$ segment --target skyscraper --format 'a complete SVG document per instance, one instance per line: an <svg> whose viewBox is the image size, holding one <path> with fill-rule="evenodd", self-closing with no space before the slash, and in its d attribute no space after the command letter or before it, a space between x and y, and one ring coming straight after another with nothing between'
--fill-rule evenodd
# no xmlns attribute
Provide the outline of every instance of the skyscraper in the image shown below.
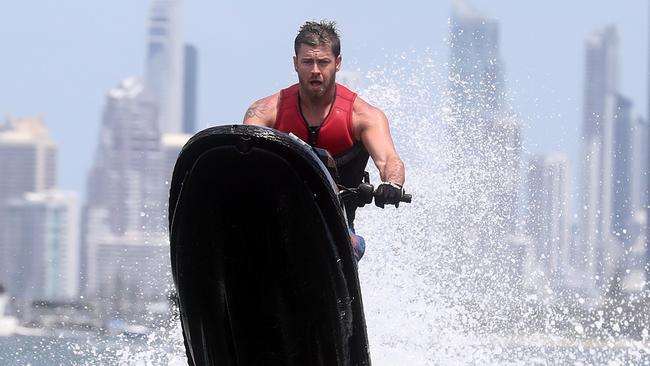
<svg viewBox="0 0 650 366"><path fill-rule="evenodd" d="M499 51L499 26L497 21L481 14L474 9L464 0L455 0L453 3L450 34L449 84L452 102L452 112L460 124L470 124L478 130L482 127L490 127L503 109L503 79L501 61Z"/></svg>
<svg viewBox="0 0 650 366"><path fill-rule="evenodd" d="M645 212L645 208L647 204L648 195L647 191L648 183L648 165L650 161L649 157L650 151L648 147L649 136L650 130L648 125L648 121L640 117L634 119L632 130L632 139L633 143L632 150L633 155L632 170L633 174L632 181L632 202L634 210L638 212Z"/></svg>
<svg viewBox="0 0 650 366"><path fill-rule="evenodd" d="M561 286L563 277L569 264L570 241L569 236L570 225L568 204L569 196L568 157L563 154L552 154L537 156L530 160L527 177L528 187L526 225L526 235L532 239L531 252L531 258L537 273L543 273L546 284L556 288Z"/></svg>
<svg viewBox="0 0 650 366"><path fill-rule="evenodd" d="M198 63L198 53L196 49L193 45L185 44L184 71L183 107L183 128L182 132L186 134L194 134L197 130L196 118L197 104Z"/></svg>
<svg viewBox="0 0 650 366"><path fill-rule="evenodd" d="M0 124L0 171L3 175L3 179L0 179L0 202L4 201L9 198L21 197L24 192L37 192L53 188L56 183L56 166L57 148L41 118L11 118L3 124Z"/></svg>
<svg viewBox="0 0 650 366"><path fill-rule="evenodd" d="M161 134L157 125L155 104L146 91L143 83L131 78L124 80L108 94L93 166L88 178L88 207L105 209L111 213L107 223L111 233L118 235L131 231L140 231L143 227L149 227L150 210L155 210L163 190L158 163Z"/></svg>
<svg viewBox="0 0 650 366"><path fill-rule="evenodd" d="M146 76L145 80L148 91L152 96L158 109L157 117L159 129L163 133L183 133L183 59L184 55L182 35L182 0L153 0L149 19L148 38L148 46L146 62Z"/></svg>
<svg viewBox="0 0 650 366"><path fill-rule="evenodd" d="M617 270L621 252L621 247L612 235L613 182L615 146L615 120L619 102L618 93L618 36L615 28L611 26L590 35L586 42L586 69L584 87L583 126L582 130L583 146L583 160L581 184L581 210L579 210L581 244L583 256L582 263L587 276L593 282L585 286L595 286L596 292L601 292Z"/></svg>
<svg viewBox="0 0 650 366"><path fill-rule="evenodd" d="M190 137L182 132L193 133L196 128L196 94L197 52L191 45L184 49L181 34L181 0L153 0L149 20L145 81L132 78L125 79L108 93L93 165L88 177L88 195L83 217L84 257L83 269L86 294L103 299L104 311L143 311L143 304L163 296L171 280L168 275L167 201L173 165L181 147ZM184 66L184 54L188 63Z"/></svg>
<svg viewBox="0 0 650 366"><path fill-rule="evenodd" d="M121 299L136 294L138 303L159 297L171 279L165 275L169 262L167 246L167 200L173 165L180 149L190 136L183 134L161 134L158 127L156 103L143 82L128 77L108 93L93 166L88 178L88 195L84 215L85 261L84 268L88 294L114 299ZM125 310L125 304L115 304L118 309Z"/></svg>
<svg viewBox="0 0 650 366"><path fill-rule="evenodd" d="M631 243L633 239L632 235L631 224L634 214L633 180L635 177L633 169L634 157L634 121L631 115L632 107L632 102L628 99L619 95L615 96L616 109L613 116L612 167L613 176L612 185L612 226L610 230L623 247L628 247Z"/></svg>
<svg viewBox="0 0 650 366"><path fill-rule="evenodd" d="M645 173L645 202L645 257L643 261L642 260L645 274L645 290L650 289L650 248L650 222L650 192L647 191L650 190L650 157L650 147L647 143L642 149L641 154L646 157L644 169ZM648 38L648 48L646 76L647 95L646 124L650 126L650 38ZM646 141L650 141L650 128L646 128ZM650 20L650 6L648 6L648 17ZM648 31L648 35L650 35L650 24L649 22Z"/></svg>
<svg viewBox="0 0 650 366"><path fill-rule="evenodd" d="M35 193L27 193L22 197L9 200L4 206L7 213L4 229L8 242L13 244L8 247L6 254L10 260L6 263L9 275L6 283L9 293L20 301L46 300L50 301L73 300L79 291L79 262L80 258L79 237L79 212L77 198L75 194L52 190Z"/></svg>
<svg viewBox="0 0 650 366"><path fill-rule="evenodd" d="M650 190L650 157L646 162L645 166L647 174L645 182L645 187L646 191L645 194L645 221L646 223L645 230L646 238L645 236L646 243L645 247L650 249L650 192L647 191ZM647 76L647 98L648 96L646 115L647 119L646 123L650 124L650 38L648 38L648 51L647 68L646 72ZM644 264L645 274L646 289L650 289L650 250L646 249ZM650 141L650 127L647 130L647 141ZM646 146L646 154L650 154L649 148ZM648 6L649 14L649 20L650 18L650 6ZM648 33L650 36L650 26L649 24Z"/></svg>
<svg viewBox="0 0 650 366"><path fill-rule="evenodd" d="M18 199L28 192L40 192L54 188L56 181L56 164L57 148L41 118L11 118L4 123L0 125L0 172L2 172L2 179L0 179L0 225L7 224L5 209L5 204L11 199ZM6 228L0 226L0 283L7 279L9 264L12 259L8 252L10 245L17 245L7 238L8 234Z"/></svg>
<svg viewBox="0 0 650 366"><path fill-rule="evenodd" d="M75 194L55 190L57 158L57 148L41 118L10 119L0 126L0 170L3 174L0 184L0 279L4 283L11 296L24 303L34 300L72 300L77 293L79 276L79 218L77 198Z"/></svg>
<svg viewBox="0 0 650 366"><path fill-rule="evenodd" d="M477 217L477 228L483 232L479 237L496 241L515 230L517 196L521 146L521 129L518 116L511 109L504 96L503 76L499 51L499 28L497 22L478 13L465 1L457 0L453 2L450 34L449 91L450 118L452 122L447 132L450 136L451 146L459 163L458 167L464 171L457 174L463 179L459 183L468 197L467 213L458 213L463 217L471 217L484 214L490 218Z"/></svg>
<svg viewBox="0 0 650 366"><path fill-rule="evenodd" d="M90 293L97 290L97 262L102 259L97 257L100 243L114 241L113 239L146 231L158 232L164 216L164 199L166 191L162 169L160 144L161 136L157 124L156 104L147 93L143 83L135 79L130 78L123 81L108 94L93 165L88 177L87 200L84 214L85 256L84 267Z"/></svg>

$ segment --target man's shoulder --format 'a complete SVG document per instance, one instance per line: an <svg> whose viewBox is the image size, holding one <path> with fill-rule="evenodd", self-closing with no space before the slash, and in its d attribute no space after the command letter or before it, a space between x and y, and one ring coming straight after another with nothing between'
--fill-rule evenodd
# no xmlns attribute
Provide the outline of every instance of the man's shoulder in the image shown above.
<svg viewBox="0 0 650 366"><path fill-rule="evenodd" d="M355 139L360 140L363 131L379 128L382 126L387 126L388 122L387 118L383 111L359 97L357 97L354 102L353 106L352 121L351 120L353 132Z"/></svg>
<svg viewBox="0 0 650 366"><path fill-rule="evenodd" d="M280 92L278 92L253 102L246 112L243 120L244 124L251 124L262 125L272 127L274 123L277 112L277 106L280 96Z"/></svg>
<svg viewBox="0 0 650 366"><path fill-rule="evenodd" d="M371 122L377 119L386 119L385 115L382 110L366 101L358 95L353 104L353 118L358 120L361 122Z"/></svg>
<svg viewBox="0 0 650 366"><path fill-rule="evenodd" d="M277 92L271 95L264 97L260 99L254 103L263 104L269 104L273 105L277 104L278 101L280 97L280 91Z"/></svg>

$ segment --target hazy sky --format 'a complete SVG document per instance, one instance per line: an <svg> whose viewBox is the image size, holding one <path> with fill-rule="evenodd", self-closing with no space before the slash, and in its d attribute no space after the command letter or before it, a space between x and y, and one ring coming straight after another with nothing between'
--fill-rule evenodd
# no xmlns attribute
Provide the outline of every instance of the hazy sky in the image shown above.
<svg viewBox="0 0 650 366"><path fill-rule="evenodd" d="M94 150L106 92L125 77L143 75L149 0L84 1L80 0L3 1L0 7L0 114L20 117L42 115L59 145L59 187L83 191ZM225 123L239 123L249 103L294 81L291 59L296 30L306 20L326 18L336 20L341 31L344 65L365 71L384 64L396 54L424 55L426 49L442 63L446 58L450 3L446 1L367 1L291 2L287 1L257 2L241 1L186 1L184 8L184 38L198 48L200 58L198 118L199 127ZM642 0L573 0L569 1L473 0L475 8L500 22L502 59L505 63L506 81L514 100L514 109L518 111L526 125L524 132L525 145L532 152L559 150L569 153L573 164L578 157L584 71L584 40L588 34L609 24L617 25L620 38L620 90L634 101L634 114L647 115L648 3ZM447 72L441 64L438 73Z"/></svg>

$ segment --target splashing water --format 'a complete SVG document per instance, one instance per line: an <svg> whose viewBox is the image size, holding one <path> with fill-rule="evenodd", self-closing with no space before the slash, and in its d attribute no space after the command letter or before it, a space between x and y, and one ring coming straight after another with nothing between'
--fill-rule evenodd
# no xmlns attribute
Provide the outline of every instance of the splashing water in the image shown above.
<svg viewBox="0 0 650 366"><path fill-rule="evenodd" d="M362 97L383 109L389 118L395 142L406 167L406 188L414 197L413 203L394 209L363 208L359 215L357 226L369 243L366 256L359 266L372 356L376 365L393 365L399 362L411 365L490 363L491 355L499 353L480 337L480 317L489 311L489 298L484 298L503 278L488 278L494 286L484 288L480 294L471 292L471 287L485 275L495 276L487 271L480 272L481 260L489 260L490 252L477 250L480 239L464 235L478 228L489 229L490 220L485 220L491 202L471 206L477 210L470 214L463 206L468 204L466 194L478 175L486 171L486 166L474 166L464 161L452 144L453 121L450 117L449 99L444 90L449 80L440 74L433 57L412 54L400 56L400 67L375 70L368 75L371 85L359 93Z"/></svg>
<svg viewBox="0 0 650 366"><path fill-rule="evenodd" d="M644 339L635 341L617 337L585 337L582 322L570 317L568 308L537 307L522 288L525 246L517 237L518 228L516 196L518 191L521 148L519 123L512 112L499 113L488 131L459 119L459 115L472 115L476 111L453 111L454 89L448 87L460 81L447 75L447 65L437 62L434 55L412 52L398 56L388 67L375 69L367 74L368 86L359 92L362 97L383 110L391 122L391 132L406 168L406 190L413 195L413 204L383 210L368 207L360 209L356 226L368 243L366 254L359 267L372 358L374 365L528 364L650 364L650 349ZM568 324L571 332L557 332L559 322ZM375 172L373 182L380 182Z"/></svg>

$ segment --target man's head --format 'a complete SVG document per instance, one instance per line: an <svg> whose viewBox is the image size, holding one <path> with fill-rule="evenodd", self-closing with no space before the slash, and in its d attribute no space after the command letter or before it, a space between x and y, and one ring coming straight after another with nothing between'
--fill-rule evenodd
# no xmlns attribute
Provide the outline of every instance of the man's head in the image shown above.
<svg viewBox="0 0 650 366"><path fill-rule="evenodd" d="M334 56L337 57L340 55L340 40L338 32L335 22L323 20L320 22L308 21L300 27L299 32L294 41L294 47L295 53L297 56L301 45L305 45L314 47L325 46L329 46Z"/></svg>
<svg viewBox="0 0 650 366"><path fill-rule="evenodd" d="M294 65L296 72L297 72L302 93L306 93L306 96L318 98L333 92L335 83L335 74L339 70L341 65L340 46L340 40L334 22L322 21L320 23L316 22L306 22L300 29L294 44L295 48Z"/></svg>

